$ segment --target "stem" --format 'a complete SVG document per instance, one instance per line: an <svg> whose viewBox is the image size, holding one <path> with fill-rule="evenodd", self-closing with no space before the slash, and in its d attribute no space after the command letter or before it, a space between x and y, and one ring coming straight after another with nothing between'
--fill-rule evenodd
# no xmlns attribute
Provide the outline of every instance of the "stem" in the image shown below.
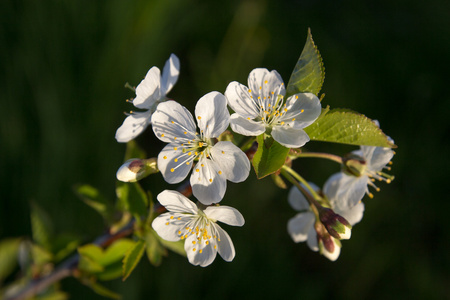
<svg viewBox="0 0 450 300"><path fill-rule="evenodd" d="M342 164L342 157L335 155L327 153L322 153L308 152L306 153L302 153L295 155L298 157L308 157L319 158L323 158L331 160L336 162L340 164Z"/></svg>

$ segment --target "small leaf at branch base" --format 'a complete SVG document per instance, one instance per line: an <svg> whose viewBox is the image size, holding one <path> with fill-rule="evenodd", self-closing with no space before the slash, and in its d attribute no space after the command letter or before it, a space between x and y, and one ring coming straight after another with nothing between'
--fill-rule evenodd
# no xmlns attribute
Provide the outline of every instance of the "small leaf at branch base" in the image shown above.
<svg viewBox="0 0 450 300"><path fill-rule="evenodd" d="M113 216L114 210L113 206L107 199L103 197L97 189L89 185L85 184L83 185L79 185L74 188L75 192L81 200L99 213L105 220L110 225L113 221Z"/></svg>
<svg viewBox="0 0 450 300"><path fill-rule="evenodd" d="M254 168L258 179L260 179L277 171L284 165L289 149L283 146L271 138L264 138L265 133L257 137L258 147L257 151L253 157L252 162Z"/></svg>
<svg viewBox="0 0 450 300"><path fill-rule="evenodd" d="M372 120L361 114L345 109L333 109L326 113L321 115L313 124L304 129L309 136L311 140L331 142L354 145L360 145L384 147L394 148L396 147Z"/></svg>
<svg viewBox="0 0 450 300"><path fill-rule="evenodd" d="M8 239L0 240L0 282L2 282L15 268L17 264L18 260L18 255L19 247L21 242L21 238L12 238Z"/></svg>
<svg viewBox="0 0 450 300"><path fill-rule="evenodd" d="M325 78L325 71L321 57L319 52L313 41L310 28L308 30L308 36L304 48L290 78L288 85L287 84L286 98L294 94L310 92L318 96Z"/></svg>
<svg viewBox="0 0 450 300"><path fill-rule="evenodd" d="M159 241L157 233L152 229L150 229L145 236L145 241L147 246L146 249L146 253L149 260L151 264L155 266L159 266L162 262L162 258L163 256L167 256L167 250L163 247Z"/></svg>
<svg viewBox="0 0 450 300"><path fill-rule="evenodd" d="M138 182L128 183L117 181L116 193L120 203L122 209L129 212L139 219L140 217L148 214L148 200L147 195L141 187Z"/></svg>
<svg viewBox="0 0 450 300"><path fill-rule="evenodd" d="M101 285L93 280L88 281L90 282L83 282L86 286L90 287L93 291L99 295L109 298L114 299L120 299L122 298L120 294L114 292Z"/></svg>
<svg viewBox="0 0 450 300"><path fill-rule="evenodd" d="M145 242L143 240L139 240L126 254L123 260L122 276L122 280L124 281L129 277L131 273L137 265L142 257L146 246Z"/></svg>
<svg viewBox="0 0 450 300"><path fill-rule="evenodd" d="M33 241L47 250L51 249L50 240L52 239L53 231L53 227L51 222L48 216L44 210L39 207L36 203L32 203L31 208L31 222Z"/></svg>

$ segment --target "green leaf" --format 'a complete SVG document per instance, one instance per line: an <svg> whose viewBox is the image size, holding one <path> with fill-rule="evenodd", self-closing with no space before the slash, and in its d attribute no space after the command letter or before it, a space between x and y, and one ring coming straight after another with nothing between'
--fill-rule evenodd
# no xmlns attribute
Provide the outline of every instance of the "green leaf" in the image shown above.
<svg viewBox="0 0 450 300"><path fill-rule="evenodd" d="M11 238L5 239L0 241L0 282L2 282L15 268L17 264L18 258L18 252L21 241L21 238Z"/></svg>
<svg viewBox="0 0 450 300"><path fill-rule="evenodd" d="M263 134L257 137L258 148L252 160L252 163L256 173L258 180L277 171L282 167L285 162L289 149L283 146L271 138L264 138L265 134Z"/></svg>
<svg viewBox="0 0 450 300"><path fill-rule="evenodd" d="M310 92L318 96L324 81L325 75L325 71L320 53L319 52L313 41L310 28L308 30L308 34L306 42L299 59L293 71L287 86L286 98L294 94Z"/></svg>
<svg viewBox="0 0 450 300"><path fill-rule="evenodd" d="M53 256L51 252L48 251L44 248L37 244L32 244L31 247L31 255L33 259L34 264L41 266L50 262L53 260Z"/></svg>
<svg viewBox="0 0 450 300"><path fill-rule="evenodd" d="M50 242L53 232L53 227L49 218L45 211L40 208L36 203L31 203L31 223L33 240L38 244L48 250L50 249Z"/></svg>
<svg viewBox="0 0 450 300"><path fill-rule="evenodd" d="M132 140L127 143L127 145L124 162L132 158L146 159L146 155L145 151L140 148L137 144L135 140Z"/></svg>
<svg viewBox="0 0 450 300"><path fill-rule="evenodd" d="M105 220L109 224L111 224L113 220L114 209L113 206L107 199L103 197L97 189L89 185L85 184L86 185L79 185L74 188L75 192L82 201L91 207L99 213Z"/></svg>
<svg viewBox="0 0 450 300"><path fill-rule="evenodd" d="M99 284L99 283L92 280L88 282L84 282L84 284L90 287L93 291L99 295L113 299L120 299L122 298L120 294L114 292Z"/></svg>
<svg viewBox="0 0 450 300"><path fill-rule="evenodd" d="M145 241L147 246L146 249L146 253L149 260L151 264L155 266L159 266L161 264L163 256L167 256L167 250L163 247L159 241L159 237L156 232L152 229L150 229L145 236Z"/></svg>
<svg viewBox="0 0 450 300"><path fill-rule="evenodd" d="M139 240L126 254L123 260L123 274L122 272L123 279L121 280L125 281L130 275L142 257L146 246L146 244L143 240Z"/></svg>
<svg viewBox="0 0 450 300"><path fill-rule="evenodd" d="M75 251L80 244L80 240L76 237L71 235L65 234L66 235L61 235L56 238L52 243L52 253L55 253L55 262L61 261L63 259L69 255L74 251Z"/></svg>
<svg viewBox="0 0 450 300"><path fill-rule="evenodd" d="M277 186L282 189L287 189L288 187L280 175L276 174L271 174L271 177L275 184Z"/></svg>
<svg viewBox="0 0 450 300"><path fill-rule="evenodd" d="M316 122L306 128L305 131L309 136L311 140L331 142L354 145L360 145L384 147L394 148L395 146L382 131L372 120L361 114L345 109L333 109L321 115L316 121Z"/></svg>
<svg viewBox="0 0 450 300"><path fill-rule="evenodd" d="M56 290L52 290L54 291L47 292L44 294L36 296L37 297L32 299L39 300L64 300L69 299L69 295L66 293L62 291Z"/></svg>
<svg viewBox="0 0 450 300"><path fill-rule="evenodd" d="M99 246L93 244L89 244L78 248L78 251L80 255L80 259L79 261L78 268L82 271L92 274L101 272L104 270L104 266L99 263L99 261L103 255L102 250Z"/></svg>
<svg viewBox="0 0 450 300"><path fill-rule="evenodd" d="M187 256L186 253L184 246L184 240L173 242L162 239L158 234L157 236L161 244L166 248L180 255L185 257Z"/></svg>
<svg viewBox="0 0 450 300"><path fill-rule="evenodd" d="M117 181L116 192L120 204L125 211L128 211L132 214L138 219L142 216L147 215L148 211L148 203L149 203L147 195L141 187L137 182L132 183L128 183Z"/></svg>

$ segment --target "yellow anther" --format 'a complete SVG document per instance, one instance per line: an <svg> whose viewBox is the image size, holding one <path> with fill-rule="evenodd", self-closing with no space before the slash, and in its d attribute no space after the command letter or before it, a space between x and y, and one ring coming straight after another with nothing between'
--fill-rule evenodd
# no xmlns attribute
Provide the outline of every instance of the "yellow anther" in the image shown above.
<svg viewBox="0 0 450 300"><path fill-rule="evenodd" d="M174 121L171 121L172 124L174 124Z"/></svg>
<svg viewBox="0 0 450 300"><path fill-rule="evenodd" d="M289 110L286 108L284 108L284 111L287 112Z"/></svg>
<svg viewBox="0 0 450 300"><path fill-rule="evenodd" d="M204 164L201 164L201 167L204 167Z"/></svg>
<svg viewBox="0 0 450 300"><path fill-rule="evenodd" d="M170 219L174 219L174 216L170 216Z"/></svg>
<svg viewBox="0 0 450 300"><path fill-rule="evenodd" d="M178 137L174 137L174 140L178 139L176 138Z"/></svg>
<svg viewBox="0 0 450 300"><path fill-rule="evenodd" d="M162 157L165 159L167 159L167 156Z"/></svg>
<svg viewBox="0 0 450 300"><path fill-rule="evenodd" d="M174 147L175 152L178 148L176 147Z"/></svg>
<svg viewBox="0 0 450 300"><path fill-rule="evenodd" d="M297 96L296 94L295 99L298 99L298 95Z"/></svg>
<svg viewBox="0 0 450 300"><path fill-rule="evenodd" d="M177 220L181 220L181 217L178 217Z"/></svg>
<svg viewBox="0 0 450 300"><path fill-rule="evenodd" d="M199 169L196 169L196 172L199 172Z"/></svg>
<svg viewBox="0 0 450 300"><path fill-rule="evenodd" d="M183 236L181 236L180 239L182 240L186 237Z"/></svg>
<svg viewBox="0 0 450 300"><path fill-rule="evenodd" d="M378 193L381 189L377 187L376 190Z"/></svg>
<svg viewBox="0 0 450 300"><path fill-rule="evenodd" d="M374 196L372 193L369 193L368 196L372 199Z"/></svg>
<svg viewBox="0 0 450 300"><path fill-rule="evenodd" d="M214 245L214 249L217 249L217 245Z"/></svg>
<svg viewBox="0 0 450 300"><path fill-rule="evenodd" d="M252 91L253 90L249 89L248 92L251 93Z"/></svg>
<svg viewBox="0 0 450 300"><path fill-rule="evenodd" d="M186 165L189 165L190 163L191 162L186 162Z"/></svg>
<svg viewBox="0 0 450 300"><path fill-rule="evenodd" d="M218 171L218 174L221 175L222 173L222 171Z"/></svg>
<svg viewBox="0 0 450 300"><path fill-rule="evenodd" d="M286 122L281 122L280 125L284 125L285 123Z"/></svg>
<svg viewBox="0 0 450 300"><path fill-rule="evenodd" d="M268 82L269 81L265 80L264 83L267 84Z"/></svg>
<svg viewBox="0 0 450 300"><path fill-rule="evenodd" d="M196 250L196 248L193 248L194 253Z"/></svg>
<svg viewBox="0 0 450 300"><path fill-rule="evenodd" d="M392 165L394 163L391 161L387 164Z"/></svg>
<svg viewBox="0 0 450 300"><path fill-rule="evenodd" d="M390 184L388 183L391 183L391 181L392 180L388 179L387 178L386 183Z"/></svg>
<svg viewBox="0 0 450 300"><path fill-rule="evenodd" d="M193 153L196 155L198 155L198 152Z"/></svg>
<svg viewBox="0 0 450 300"><path fill-rule="evenodd" d="M274 91L272 91L271 94L274 95Z"/></svg>
<svg viewBox="0 0 450 300"><path fill-rule="evenodd" d="M199 253L202 253L202 249L201 250L200 248Z"/></svg>
<svg viewBox="0 0 450 300"><path fill-rule="evenodd" d="M161 137L164 137L165 135L166 134L161 134Z"/></svg>
<svg viewBox="0 0 450 300"><path fill-rule="evenodd" d="M201 116L198 116L199 121L201 118Z"/></svg>
<svg viewBox="0 0 450 300"><path fill-rule="evenodd" d="M266 100L266 97L263 97L264 100Z"/></svg>
<svg viewBox="0 0 450 300"><path fill-rule="evenodd" d="M199 142L199 147L203 147L203 142Z"/></svg>
<svg viewBox="0 0 450 300"><path fill-rule="evenodd" d="M200 154L203 155L203 151L201 151Z"/></svg>
<svg viewBox="0 0 450 300"><path fill-rule="evenodd" d="M262 88L260 85L259 89L261 90Z"/></svg>
<svg viewBox="0 0 450 300"><path fill-rule="evenodd" d="M209 243L209 241L206 241L205 244L208 245Z"/></svg>
<svg viewBox="0 0 450 300"><path fill-rule="evenodd" d="M209 178L209 182L212 182L214 180L210 179Z"/></svg>
<svg viewBox="0 0 450 300"><path fill-rule="evenodd" d="M248 116L247 120L251 120L250 116L249 118Z"/></svg>
<svg viewBox="0 0 450 300"><path fill-rule="evenodd" d="M220 153L225 154L225 152L223 151Z"/></svg>
<svg viewBox="0 0 450 300"><path fill-rule="evenodd" d="M185 132L184 130L184 134L187 134L186 130Z"/></svg>
<svg viewBox="0 0 450 300"><path fill-rule="evenodd" d="M178 235L181 235L182 232L180 231L178 231Z"/></svg>
<svg viewBox="0 0 450 300"><path fill-rule="evenodd" d="M196 241L192 241L193 244L196 244Z"/></svg>
<svg viewBox="0 0 450 300"><path fill-rule="evenodd" d="M170 171L173 172L174 172L174 168L171 168Z"/></svg>
<svg viewBox="0 0 450 300"><path fill-rule="evenodd" d="M295 121L297 119L293 118L292 121Z"/></svg>
<svg viewBox="0 0 450 300"><path fill-rule="evenodd" d="M221 241L219 237L218 240L219 243Z"/></svg>
<svg viewBox="0 0 450 300"><path fill-rule="evenodd" d="M169 225L169 222L166 222L165 225Z"/></svg>
<svg viewBox="0 0 450 300"><path fill-rule="evenodd" d="M189 157L192 153L193 152L188 152Z"/></svg>
<svg viewBox="0 0 450 300"><path fill-rule="evenodd" d="M258 97L259 101L261 98L259 95Z"/></svg>
<svg viewBox="0 0 450 300"><path fill-rule="evenodd" d="M175 157L174 162L177 162L179 160L176 158Z"/></svg>
<svg viewBox="0 0 450 300"><path fill-rule="evenodd" d="M302 110L299 112L303 113L304 111L304 109L300 109Z"/></svg>

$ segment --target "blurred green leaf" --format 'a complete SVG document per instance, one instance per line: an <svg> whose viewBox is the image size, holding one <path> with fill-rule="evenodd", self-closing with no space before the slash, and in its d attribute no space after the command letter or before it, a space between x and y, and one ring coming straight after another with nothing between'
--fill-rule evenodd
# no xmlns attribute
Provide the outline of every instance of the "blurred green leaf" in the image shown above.
<svg viewBox="0 0 450 300"><path fill-rule="evenodd" d="M186 252L184 246L184 240L173 242L162 239L160 236L155 233L157 236L161 244L166 248L182 256L186 257Z"/></svg>
<svg viewBox="0 0 450 300"><path fill-rule="evenodd" d="M287 189L287 186L283 179L282 179L280 175L274 173L270 175L276 186L277 186L282 189Z"/></svg>
<svg viewBox="0 0 450 300"><path fill-rule="evenodd" d="M265 133L257 137L258 147L257 151L253 157L252 163L256 173L258 180L277 171L282 167L285 162L289 149L283 146L271 138L265 137Z"/></svg>
<svg viewBox="0 0 450 300"><path fill-rule="evenodd" d="M126 161L133 158L145 159L146 157L146 153L143 149L139 147L135 140L130 140L132 141L127 142L126 152L124 161Z"/></svg>
<svg viewBox="0 0 450 300"><path fill-rule="evenodd" d="M114 209L112 204L108 200L102 196L98 190L90 185L85 184L83 185L79 185L75 187L75 192L82 201L91 207L99 213L105 220L109 224L111 224L113 220Z"/></svg>
<svg viewBox="0 0 450 300"><path fill-rule="evenodd" d="M99 261L103 255L102 250L99 246L93 244L89 244L78 248L78 253L80 254L80 258L78 266L79 269L90 274L101 272L104 270L104 266L99 263Z"/></svg>
<svg viewBox="0 0 450 300"><path fill-rule="evenodd" d="M148 215L148 200L147 195L141 187L137 182L132 183L128 183L117 181L116 192L120 204L122 209L128 211L136 217L136 219L140 219L140 216Z"/></svg>
<svg viewBox="0 0 450 300"><path fill-rule="evenodd" d="M52 251L55 255L55 262L61 261L63 259L75 251L80 244L80 240L76 237L71 235L66 234L64 235L60 235L56 237L54 241L52 241Z"/></svg>
<svg viewBox="0 0 450 300"><path fill-rule="evenodd" d="M331 142L354 145L360 145L386 147L396 147L372 120L361 114L345 109L334 109L324 113L311 125L304 129L309 136L311 140Z"/></svg>
<svg viewBox="0 0 450 300"><path fill-rule="evenodd" d="M0 241L0 282L4 280L15 268L17 264L18 260L18 252L21 241L21 238L11 238L5 239Z"/></svg>
<svg viewBox="0 0 450 300"><path fill-rule="evenodd" d="M51 222L48 216L45 211L40 208L36 203L31 203L31 220L32 234L34 242L48 250L50 250L50 242L53 232L53 227Z"/></svg>
<svg viewBox="0 0 450 300"><path fill-rule="evenodd" d="M163 256L167 256L167 251L162 245L159 241L159 239L157 233L152 229L150 229L145 236L145 241L147 246L146 249L146 253L149 260L151 264L155 266L159 266L161 264Z"/></svg>
<svg viewBox="0 0 450 300"><path fill-rule="evenodd" d="M99 283L92 280L88 282L82 282L86 285L90 287L93 291L99 295L109 298L114 299L120 299L122 298L120 294L114 292L99 284Z"/></svg>
<svg viewBox="0 0 450 300"><path fill-rule="evenodd" d="M131 273L137 265L142 257L145 249L146 244L143 240L139 240L133 247L129 249L129 250L126 254L123 261L123 271L122 275L123 277L123 281L124 281L129 277Z"/></svg>
<svg viewBox="0 0 450 300"><path fill-rule="evenodd" d="M293 71L287 86L286 98L294 94L310 92L318 96L324 81L325 75L325 71L320 53L314 43L310 29L308 29L308 36L304 47L299 59Z"/></svg>
<svg viewBox="0 0 450 300"><path fill-rule="evenodd" d="M48 251L44 248L37 244L32 244L31 247L31 253L33 260L35 264L40 266L50 262L53 260L53 256L51 252Z"/></svg>
<svg viewBox="0 0 450 300"><path fill-rule="evenodd" d="M66 293L62 291L58 290L53 290L51 292L36 296L35 300L64 300L69 299L69 295Z"/></svg>

